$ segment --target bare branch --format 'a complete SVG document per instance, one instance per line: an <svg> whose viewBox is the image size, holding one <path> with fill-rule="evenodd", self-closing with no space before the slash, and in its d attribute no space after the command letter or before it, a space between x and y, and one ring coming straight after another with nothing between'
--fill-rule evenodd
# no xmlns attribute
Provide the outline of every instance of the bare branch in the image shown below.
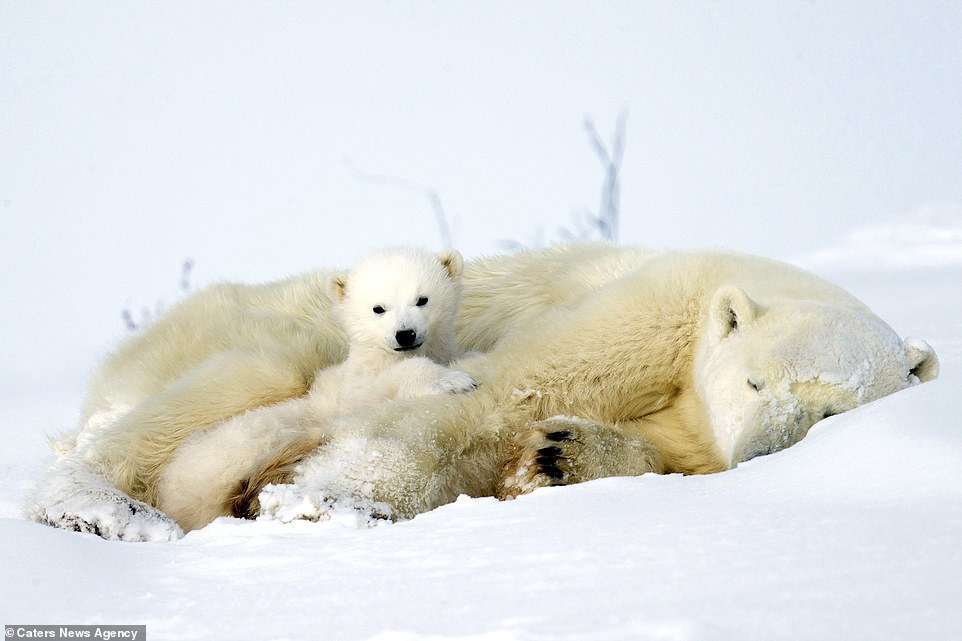
<svg viewBox="0 0 962 641"><path fill-rule="evenodd" d="M130 310L125 307L122 311L122 316L125 326L128 331L133 332L138 329L138 325L134 320L132 314Z"/></svg>
<svg viewBox="0 0 962 641"><path fill-rule="evenodd" d="M527 243L514 240L501 240L499 243L503 250L509 252L515 252L530 248L542 248L548 245L543 226L538 226Z"/></svg>
<svg viewBox="0 0 962 641"><path fill-rule="evenodd" d="M601 160L603 165L608 166L610 162L606 148L601 140L593 121L590 116L585 115L584 126L590 142L596 153Z"/></svg>
<svg viewBox="0 0 962 641"><path fill-rule="evenodd" d="M426 197L434 213L441 238L443 248L448 249L453 248L453 243L444 208L441 200L436 190L411 180L394 176L369 173L357 167L350 158L345 158L345 162L355 174L358 179L371 184L394 187L419 193Z"/></svg>
<svg viewBox="0 0 962 641"><path fill-rule="evenodd" d="M620 170L625 149L627 112L623 110L618 117L610 149L603 142L591 117L586 114L583 125L590 145L601 162L605 175L601 192L600 206L596 215L585 207L576 211L571 215L572 223L571 227L558 227L557 234L563 243L596 238L617 242L619 234L620 200ZM527 245L517 241L502 241L501 245L508 249L522 248ZM546 242L542 229L534 242L526 246L542 247Z"/></svg>
<svg viewBox="0 0 962 641"><path fill-rule="evenodd" d="M146 306L142 306L140 314L140 320L135 319L134 315L129 307L122 308L121 315L126 329L131 332L141 331L165 313L167 306L163 298L161 297L155 302L153 310ZM188 258L184 262L181 269L180 290L185 295L191 290L190 279L194 263L192 259Z"/></svg>
<svg viewBox="0 0 962 641"><path fill-rule="evenodd" d="M182 265L181 278L180 285L181 291L185 294L189 292L191 288L190 280L194 263L191 258L187 258Z"/></svg>
<svg viewBox="0 0 962 641"><path fill-rule="evenodd" d="M602 141L590 116L585 117L585 128L590 142L605 170L605 178L602 188L601 199L598 214L592 221L599 231L603 239L617 242L619 230L620 188L619 174L625 146L625 138L627 114L623 110L618 117L610 153Z"/></svg>

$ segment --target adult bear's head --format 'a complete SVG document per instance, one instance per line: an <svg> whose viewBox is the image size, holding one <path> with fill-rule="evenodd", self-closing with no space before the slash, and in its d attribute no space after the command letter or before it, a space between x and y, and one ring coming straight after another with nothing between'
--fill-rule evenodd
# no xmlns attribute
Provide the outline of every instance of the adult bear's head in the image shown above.
<svg viewBox="0 0 962 641"><path fill-rule="evenodd" d="M939 370L937 355L927 343L914 338L900 339L888 325L866 310L805 300L777 302L766 306L753 301L742 289L734 286L723 286L714 292L706 312L695 367L696 385L708 411L709 420L721 452L731 465L787 447L799 441L818 420L856 407L918 383L936 378Z"/></svg>

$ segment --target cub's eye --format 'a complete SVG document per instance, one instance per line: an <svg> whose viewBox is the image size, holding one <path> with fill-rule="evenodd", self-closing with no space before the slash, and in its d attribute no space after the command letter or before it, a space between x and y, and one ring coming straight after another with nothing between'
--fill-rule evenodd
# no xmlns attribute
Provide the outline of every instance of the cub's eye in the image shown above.
<svg viewBox="0 0 962 641"><path fill-rule="evenodd" d="M381 306L380 305L373 307L372 311L376 314L379 315L385 313L385 309Z"/></svg>
<svg viewBox="0 0 962 641"><path fill-rule="evenodd" d="M748 379L747 382L750 387L756 392L760 392L764 387L764 382L758 382L751 380L753 379Z"/></svg>
<svg viewBox="0 0 962 641"><path fill-rule="evenodd" d="M428 298L426 297L420 297L417 301L416 305L420 307L425 306L428 302Z"/></svg>

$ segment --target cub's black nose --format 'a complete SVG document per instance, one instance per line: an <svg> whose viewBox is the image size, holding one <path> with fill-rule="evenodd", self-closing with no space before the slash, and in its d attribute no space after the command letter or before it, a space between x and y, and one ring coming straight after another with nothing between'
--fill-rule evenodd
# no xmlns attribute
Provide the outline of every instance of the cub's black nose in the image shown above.
<svg viewBox="0 0 962 641"><path fill-rule="evenodd" d="M404 347L410 347L414 345L416 340L416 333L414 330L406 329L396 332L395 338L399 346Z"/></svg>

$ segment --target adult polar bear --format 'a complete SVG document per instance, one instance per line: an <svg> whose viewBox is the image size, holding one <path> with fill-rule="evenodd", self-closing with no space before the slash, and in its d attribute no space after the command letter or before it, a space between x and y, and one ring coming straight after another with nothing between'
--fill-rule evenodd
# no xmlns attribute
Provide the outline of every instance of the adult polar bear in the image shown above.
<svg viewBox="0 0 962 641"><path fill-rule="evenodd" d="M409 517L455 499L459 494L513 496L543 485L652 471L696 473L723 470L746 458L792 445L822 416L843 411L938 375L937 356L923 341L903 340L856 299L828 282L779 262L723 252L656 252L622 247L577 246L481 260L466 266L458 336L462 349L489 352L456 363L482 384L478 391L464 395L393 401L313 427L290 447L268 452L250 475L303 458L294 485L325 499L361 500L396 517ZM194 296L109 358L94 381L82 426L36 493L30 512L35 519L118 539L166 538L178 535L176 526L148 504L157 504L157 477L190 433L255 407L305 393L314 370L343 358L345 339L332 323L321 274L258 288L223 286ZM211 323L211 308L222 316Z"/></svg>

